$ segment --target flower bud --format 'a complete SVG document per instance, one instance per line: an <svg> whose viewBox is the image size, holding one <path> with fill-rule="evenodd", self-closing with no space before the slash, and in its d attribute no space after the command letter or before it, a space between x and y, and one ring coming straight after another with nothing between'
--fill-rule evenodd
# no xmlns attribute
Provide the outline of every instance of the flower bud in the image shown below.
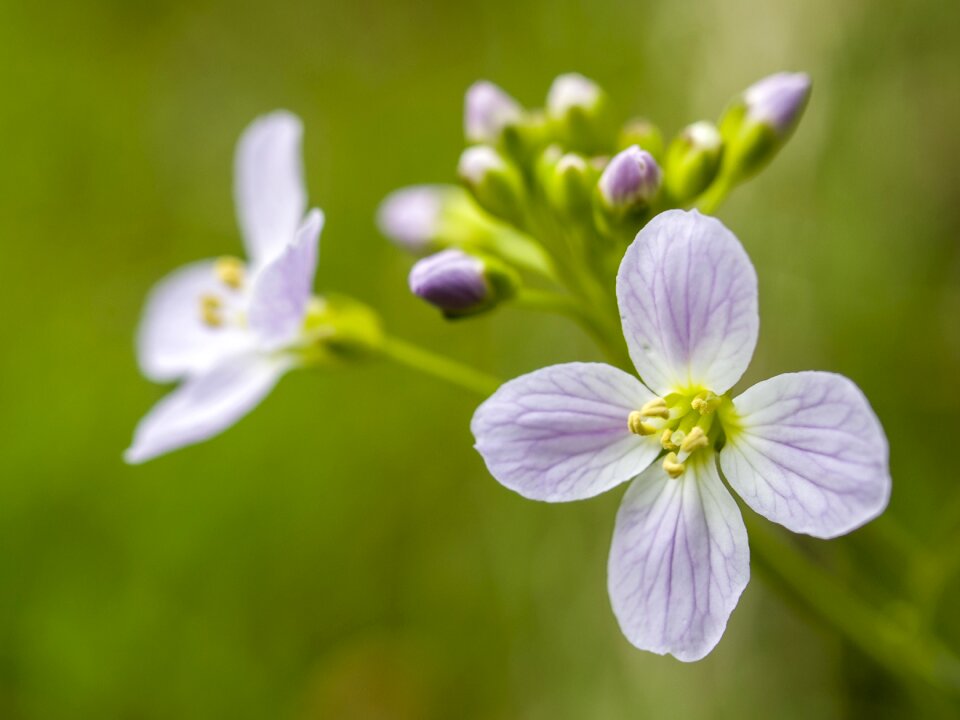
<svg viewBox="0 0 960 720"><path fill-rule="evenodd" d="M686 203L700 195L711 183L715 177L719 167L723 145L721 136L715 125L709 122L703 121L688 126L672 142L667 152L664 170L664 185L672 200L680 204Z"/></svg>
<svg viewBox="0 0 960 720"><path fill-rule="evenodd" d="M538 177L546 197L551 206L560 213L571 218L582 217L589 220L588 210L591 202L591 195L599 171L584 157L576 153L563 153L559 146L553 144L544 151L538 163Z"/></svg>
<svg viewBox="0 0 960 720"><path fill-rule="evenodd" d="M445 206L450 201L452 193L459 190L454 187L435 185L422 185L399 189L389 194L380 205L377 214L377 225L381 232L401 247L415 254L422 254L436 247L442 232L442 218Z"/></svg>
<svg viewBox="0 0 960 720"><path fill-rule="evenodd" d="M556 137L570 149L590 154L607 151L614 144L615 130L612 120L609 100L605 92L594 82L579 74L571 73L556 77L548 93L546 109Z"/></svg>
<svg viewBox="0 0 960 720"><path fill-rule="evenodd" d="M522 221L524 196L524 188L523 181L517 168L493 148L483 145L469 147L462 153L458 166L458 173L461 179L481 206L496 217L518 224Z"/></svg>
<svg viewBox="0 0 960 720"><path fill-rule="evenodd" d="M652 155L636 146L631 146L612 158L598 181L598 191L601 202L608 211L623 212L647 207L656 195L660 187L661 177L660 169Z"/></svg>
<svg viewBox="0 0 960 720"><path fill-rule="evenodd" d="M658 161L663 157L664 143L663 136L659 128L649 120L642 118L637 118L630 121L621 129L618 148L622 150L632 145L636 145L648 152Z"/></svg>
<svg viewBox="0 0 960 720"><path fill-rule="evenodd" d="M809 97L811 82L809 76L804 73L790 73L782 72L767 77L750 86L743 95L748 118L756 122L768 124L782 137L793 129Z"/></svg>
<svg viewBox="0 0 960 720"><path fill-rule="evenodd" d="M724 144L724 156L720 173L728 183L742 181L760 170L778 151L795 127L809 97L811 84L808 75L801 73L778 73L759 81L746 90L741 97L728 108L721 120L720 129Z"/></svg>
<svg viewBox="0 0 960 720"><path fill-rule="evenodd" d="M502 300L510 297L516 292L517 280L513 272L491 260L485 260L456 249L449 249L418 261L409 274L409 285L412 292L438 308L449 318L467 316L488 310Z"/></svg>
<svg viewBox="0 0 960 720"><path fill-rule="evenodd" d="M464 126L467 143L481 143L493 145L497 144L504 129L508 126L517 124L523 118L523 109L514 99L495 84L487 81L477 81L468 89L465 98Z"/></svg>

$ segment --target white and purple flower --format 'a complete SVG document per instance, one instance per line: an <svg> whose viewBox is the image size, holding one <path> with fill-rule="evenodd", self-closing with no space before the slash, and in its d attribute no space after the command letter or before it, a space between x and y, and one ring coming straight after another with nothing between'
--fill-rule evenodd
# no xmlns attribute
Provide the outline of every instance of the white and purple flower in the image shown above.
<svg viewBox="0 0 960 720"><path fill-rule="evenodd" d="M157 382L182 381L179 387L160 401L140 422L124 459L137 464L175 449L210 438L240 420L266 396L285 372L300 364L305 322L311 302L323 214L317 208L307 213L301 158L302 125L298 117L280 110L256 120L242 135L236 153L235 199L249 263L231 257L192 263L161 280L149 295L138 334L137 351L140 366L145 376Z"/></svg>
<svg viewBox="0 0 960 720"><path fill-rule="evenodd" d="M749 365L758 334L756 271L736 237L715 218L674 209L657 216L641 231L626 253L617 276L617 294L629 353L643 381L615 367L593 363L571 363L544 368L506 383L477 410L472 423L477 448L495 479L528 498L556 503L589 498L632 479L618 513L608 567L608 587L614 612L626 637L639 648L691 662L705 656L717 644L749 578L749 541L740 511L719 473L754 511L794 531L826 539L847 533L879 515L887 504L891 487L886 437L863 393L845 376L821 372L789 373L761 382L734 398L728 393Z"/></svg>

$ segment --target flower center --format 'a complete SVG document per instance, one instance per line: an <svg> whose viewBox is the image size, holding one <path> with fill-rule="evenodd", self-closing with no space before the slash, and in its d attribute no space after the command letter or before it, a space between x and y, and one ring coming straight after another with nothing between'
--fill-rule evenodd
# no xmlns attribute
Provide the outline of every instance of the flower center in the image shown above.
<svg viewBox="0 0 960 720"><path fill-rule="evenodd" d="M723 408L731 402L724 396L719 396L708 390L672 393L663 398L657 397L644 404L641 408L630 413L627 420L628 429L633 433L642 436L658 436L661 447L667 452L663 459L663 469L673 478L679 477L685 470L685 462L690 455L704 448L714 447L723 432ZM720 422L715 422L718 415L722 416Z"/></svg>
<svg viewBox="0 0 960 720"><path fill-rule="evenodd" d="M220 328L227 324L242 324L242 317L236 314L231 319L227 314L228 309L227 304L221 295L207 292L200 295L199 300L200 319L207 326L211 328ZM246 269L245 264L236 257L221 257L214 263L214 273L217 279L224 286L224 290L229 293L241 290L244 286Z"/></svg>

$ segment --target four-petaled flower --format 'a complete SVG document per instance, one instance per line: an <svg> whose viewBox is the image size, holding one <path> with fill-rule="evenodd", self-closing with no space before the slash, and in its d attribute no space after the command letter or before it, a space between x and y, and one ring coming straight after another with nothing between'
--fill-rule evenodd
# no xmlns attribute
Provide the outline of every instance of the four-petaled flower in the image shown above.
<svg viewBox="0 0 960 720"><path fill-rule="evenodd" d="M305 215L306 199L300 153L302 126L297 117L280 110L254 121L238 142L235 172L235 202L250 263L233 258L203 261L186 266L160 281L148 298L138 335L138 359L144 375L157 382L183 380L179 387L160 401L140 422L125 457L128 462L139 463L178 448L207 439L235 423L262 400L286 371L299 364L306 339L304 326L308 311L316 300L311 299L323 214L315 208Z"/></svg>
<svg viewBox="0 0 960 720"><path fill-rule="evenodd" d="M880 424L861 391L847 378L822 371L784 374L757 384L734 398L727 394L748 367L758 335L757 275L740 242L717 220L694 212L667 211L651 221L627 250L617 277L617 295L630 357L643 380L605 364L575 363L547 367L506 383L476 411L472 424L477 448L496 480L531 499L556 502L589 498L633 478L618 512L608 567L608 587L614 612L626 637L637 647L690 662L704 657L717 643L750 575L747 533L737 504L722 482L719 471L752 510L794 531L826 539L844 534L877 516L886 506L890 491L887 442Z"/></svg>

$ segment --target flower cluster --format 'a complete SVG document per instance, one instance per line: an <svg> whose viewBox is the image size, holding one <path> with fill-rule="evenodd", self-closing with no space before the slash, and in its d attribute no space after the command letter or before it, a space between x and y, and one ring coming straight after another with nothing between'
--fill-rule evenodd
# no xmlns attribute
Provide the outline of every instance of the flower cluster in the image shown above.
<svg viewBox="0 0 960 720"><path fill-rule="evenodd" d="M477 270L471 278L452 265L445 274L431 258L423 261L431 270L433 293L414 292L451 317L489 310L504 300L526 301L526 292L502 292L499 284L486 282L487 292L476 292L483 266L495 260L525 276L528 284L554 285L592 305L607 292L624 249L647 220L668 209L697 207L712 212L734 186L757 172L779 150L799 120L809 94L810 80L803 74L780 73L759 81L731 102L716 124L703 119L682 128L668 144L657 126L646 118L633 118L619 125L609 96L594 82L578 74L561 75L550 87L543 109L528 110L499 87L487 81L476 82L465 94L464 133L468 144L457 166L461 186L415 186L394 192L381 206L378 222L383 233L409 252L423 257L452 247L478 259ZM474 298L471 307L464 308L464 297ZM411 275L420 276L424 271L417 265Z"/></svg>
<svg viewBox="0 0 960 720"><path fill-rule="evenodd" d="M716 124L702 119L683 128L667 143L654 123L638 117L619 124L610 99L598 85L578 74L560 76L551 86L543 109L528 110L493 83L477 82L466 93L464 129L468 145L457 165L461 186L419 186L396 191L383 202L377 218L383 233L420 258L409 273L409 289L451 318L469 318L505 302L560 313L578 322L598 343L612 364L574 362L543 368L503 384L478 409L471 424L477 448L496 480L525 497L553 503L588 498L629 482L616 521L607 577L613 609L627 638L639 648L689 661L702 658L716 645L749 578L749 549L744 521L728 486L755 512L795 532L828 539L850 531L882 513L890 493L887 442L880 424L861 391L845 377L820 371L780 375L733 395L752 357L759 329L756 273L740 241L711 214L734 187L756 174L781 148L801 117L811 86L806 75L781 73L757 82L732 101ZM148 298L137 349L144 374L156 381L182 382L140 422L126 458L137 463L216 434L253 409L287 370L374 354L385 356L488 394L498 385L480 373L385 335L374 311L346 297L312 294L323 214L307 208L300 157L301 126L297 117L280 111L257 120L241 137L236 158L236 202L249 261L226 257L190 265L161 281Z"/></svg>

